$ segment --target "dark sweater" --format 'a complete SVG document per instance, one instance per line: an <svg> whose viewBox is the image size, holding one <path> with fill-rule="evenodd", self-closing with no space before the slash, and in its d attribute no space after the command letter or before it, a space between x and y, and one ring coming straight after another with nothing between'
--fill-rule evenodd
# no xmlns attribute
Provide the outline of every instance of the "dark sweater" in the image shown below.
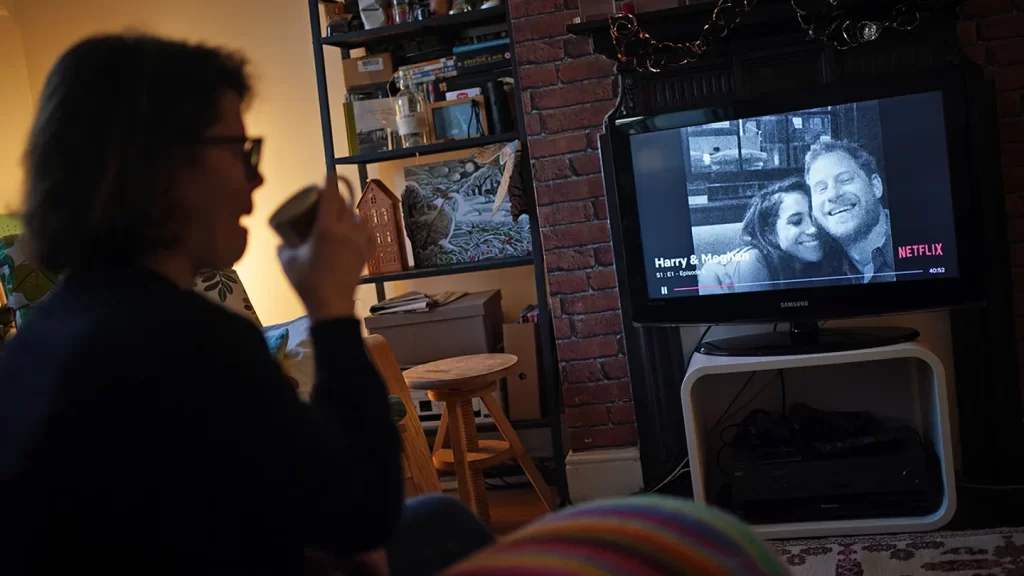
<svg viewBox="0 0 1024 576"><path fill-rule="evenodd" d="M336 319L312 326L317 380L310 405L302 403L269 353L259 330L250 322L143 268L112 268L70 275L8 344L0 361L0 574L71 573L155 573L282 574L300 571L303 548L317 548L342 558L383 545L396 526L403 501L398 436L390 421L385 387L365 352L356 319Z"/></svg>

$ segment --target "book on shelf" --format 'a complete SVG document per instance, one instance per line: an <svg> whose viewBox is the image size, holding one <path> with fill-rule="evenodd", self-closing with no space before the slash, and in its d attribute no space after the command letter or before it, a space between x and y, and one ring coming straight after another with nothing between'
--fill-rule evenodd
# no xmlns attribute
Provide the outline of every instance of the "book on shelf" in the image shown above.
<svg viewBox="0 0 1024 576"><path fill-rule="evenodd" d="M453 67L455 64L455 60L454 56L451 56L414 64L407 65L399 67L399 71L404 72L408 72L413 74L442 69L449 67Z"/></svg>
<svg viewBox="0 0 1024 576"><path fill-rule="evenodd" d="M349 154L358 154L359 150L357 137L356 136L354 114L352 101L348 101L343 104L343 113L344 117L347 149Z"/></svg>
<svg viewBox="0 0 1024 576"><path fill-rule="evenodd" d="M350 147L351 154L362 154L389 150L389 132L395 132L397 128L394 104L389 98L377 98L379 99L362 100L351 102L352 111L351 116L352 121L350 125L353 129L349 137L355 141L355 148Z"/></svg>
<svg viewBox="0 0 1024 576"><path fill-rule="evenodd" d="M481 43L501 39L507 39L509 36L507 25L502 23L488 26L475 27L466 29L459 33L461 37L455 43L456 47Z"/></svg>
<svg viewBox="0 0 1024 576"><path fill-rule="evenodd" d="M400 72L406 73L414 84L423 84L430 83L437 79L454 75L456 72L456 61L454 56L451 56L405 66L399 68Z"/></svg>
<svg viewBox="0 0 1024 576"><path fill-rule="evenodd" d="M428 309L430 300L428 296L421 292L408 292L403 294L383 301L373 305L370 308L370 313L374 315L380 315L399 312L423 310Z"/></svg>
<svg viewBox="0 0 1024 576"><path fill-rule="evenodd" d="M470 44L466 44L454 46L452 50L453 54L458 54L478 50L503 46L508 46L509 42L508 38L500 38L498 39L491 40Z"/></svg>
<svg viewBox="0 0 1024 576"><path fill-rule="evenodd" d="M430 310L429 300L425 300L421 301L416 301L408 304L381 309L376 312L373 312L373 315L383 315L410 312L426 312Z"/></svg>
<svg viewBox="0 0 1024 576"><path fill-rule="evenodd" d="M518 316L517 323L521 324L526 323L532 323L536 324L538 320L539 309L537 305L533 304L529 304L522 309Z"/></svg>
<svg viewBox="0 0 1024 576"><path fill-rule="evenodd" d="M421 83L431 82L437 78L453 75L457 72L455 66L452 66L430 71L420 72L412 74L412 80L414 84Z"/></svg>
<svg viewBox="0 0 1024 576"><path fill-rule="evenodd" d="M436 307L444 306L466 295L468 292L460 291L447 291L431 296L431 299Z"/></svg>
<svg viewBox="0 0 1024 576"><path fill-rule="evenodd" d="M443 306L464 296L467 292L456 292L452 291L431 295L416 291L412 291L380 302L370 307L370 314L375 315L382 315L407 312L425 312L438 307Z"/></svg>
<svg viewBox="0 0 1024 576"><path fill-rule="evenodd" d="M467 74L509 67L511 63L511 55L509 46L505 44L455 54L457 74Z"/></svg>

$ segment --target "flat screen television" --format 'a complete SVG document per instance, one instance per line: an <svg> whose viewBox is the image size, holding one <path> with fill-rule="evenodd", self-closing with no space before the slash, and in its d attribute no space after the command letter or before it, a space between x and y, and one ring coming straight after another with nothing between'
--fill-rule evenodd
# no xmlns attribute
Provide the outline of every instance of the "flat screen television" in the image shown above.
<svg viewBox="0 0 1024 576"><path fill-rule="evenodd" d="M657 115L608 120L618 220L616 227L633 321L639 324L672 325L768 322L791 322L817 345L824 339L816 321L966 305L980 301L982 232L978 197L987 191L971 189L972 158L962 75L950 70L878 85L833 85ZM832 335L833 350L910 339L917 334L905 331ZM796 332L753 347L765 353L780 353L803 336ZM749 342L733 343L753 353Z"/></svg>

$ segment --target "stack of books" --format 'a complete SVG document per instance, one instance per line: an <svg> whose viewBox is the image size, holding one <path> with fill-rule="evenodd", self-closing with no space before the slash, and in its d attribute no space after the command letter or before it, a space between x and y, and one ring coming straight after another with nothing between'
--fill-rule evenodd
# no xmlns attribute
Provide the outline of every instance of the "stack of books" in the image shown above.
<svg viewBox="0 0 1024 576"><path fill-rule="evenodd" d="M403 66L399 68L399 72L408 72L411 76L413 84L427 84L432 83L435 79L449 77L455 75L456 71L456 61L454 56Z"/></svg>
<svg viewBox="0 0 1024 576"><path fill-rule="evenodd" d="M537 305L529 304L519 313L517 323L521 324L526 323L531 323L535 324L538 323L538 319L539 309Z"/></svg>
<svg viewBox="0 0 1024 576"><path fill-rule="evenodd" d="M510 67L511 63L511 56L507 31L474 35L462 39L453 49L456 70L460 74L469 74Z"/></svg>
<svg viewBox="0 0 1024 576"><path fill-rule="evenodd" d="M370 307L370 313L375 316L407 312L425 312L452 302L464 296L467 292L447 292L431 295L413 291L380 302Z"/></svg>

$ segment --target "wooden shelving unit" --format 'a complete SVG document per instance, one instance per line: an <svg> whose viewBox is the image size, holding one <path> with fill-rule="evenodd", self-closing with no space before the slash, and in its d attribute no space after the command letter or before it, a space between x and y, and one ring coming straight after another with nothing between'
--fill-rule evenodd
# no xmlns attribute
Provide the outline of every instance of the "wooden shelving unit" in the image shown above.
<svg viewBox="0 0 1024 576"><path fill-rule="evenodd" d="M515 96L518 131L514 133L493 135L451 142L441 142L413 148L337 157L334 150L330 108L326 77L324 50L340 48L342 58L348 58L352 49L390 47L391 54L401 59L401 41L422 36L455 37L463 28L503 23L507 28L511 20L506 5L369 30L323 36L319 3L332 3L327 0L307 0L308 5L317 81L326 164L329 170L338 165L357 165L361 188L365 188L368 179L366 165L468 149L492 144L519 140L523 159L528 158L528 145L514 45L510 44L511 68L508 73L515 81ZM567 497L561 418L561 399L555 354L553 327L549 308L540 233L535 212L529 217L533 250L532 256L489 260L364 277L360 283L376 285L378 302L386 297L384 285L390 282L528 266L533 268L537 299L540 348L540 388L543 410L542 418L511 423L518 429L550 429L555 465L556 488L563 498ZM533 194L532 170L528 161L522 165L523 184L526 194Z"/></svg>

